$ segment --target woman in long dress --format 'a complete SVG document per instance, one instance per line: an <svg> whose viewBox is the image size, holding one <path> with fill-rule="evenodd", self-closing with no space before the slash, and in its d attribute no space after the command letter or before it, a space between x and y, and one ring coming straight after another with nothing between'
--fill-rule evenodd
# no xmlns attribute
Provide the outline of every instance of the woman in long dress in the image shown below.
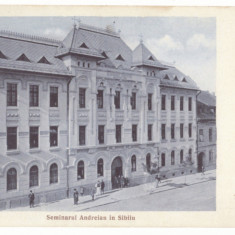
<svg viewBox="0 0 235 235"><path fill-rule="evenodd" d="M101 193L101 185L99 180L96 185L96 195L100 195Z"/></svg>

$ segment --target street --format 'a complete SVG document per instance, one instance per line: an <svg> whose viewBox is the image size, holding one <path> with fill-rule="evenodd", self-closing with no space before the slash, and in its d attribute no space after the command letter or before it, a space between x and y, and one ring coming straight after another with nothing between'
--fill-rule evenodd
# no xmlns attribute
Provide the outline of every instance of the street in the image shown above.
<svg viewBox="0 0 235 235"><path fill-rule="evenodd" d="M189 186L184 186L184 187L152 194L143 196L137 198L133 198L124 200L111 204L104 205L93 208L87 209L90 211L211 211L216 210L215 190L216 182L215 180L211 181L205 182Z"/></svg>

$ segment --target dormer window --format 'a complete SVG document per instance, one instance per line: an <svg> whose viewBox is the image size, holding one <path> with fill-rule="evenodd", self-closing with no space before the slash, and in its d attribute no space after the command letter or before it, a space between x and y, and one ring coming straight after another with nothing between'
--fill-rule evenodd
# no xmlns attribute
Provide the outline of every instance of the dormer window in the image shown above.
<svg viewBox="0 0 235 235"><path fill-rule="evenodd" d="M89 49L87 45L84 43L82 43L80 47L80 48L84 48Z"/></svg>
<svg viewBox="0 0 235 235"><path fill-rule="evenodd" d="M164 79L169 80L170 80L167 74L166 74L164 78Z"/></svg>
<svg viewBox="0 0 235 235"><path fill-rule="evenodd" d="M7 59L7 58L0 50L0 59Z"/></svg>
<svg viewBox="0 0 235 235"><path fill-rule="evenodd" d="M47 64L51 64L44 56L37 62L40 63Z"/></svg>
<svg viewBox="0 0 235 235"><path fill-rule="evenodd" d="M177 77L178 76L175 76L174 81L179 81Z"/></svg>
<svg viewBox="0 0 235 235"><path fill-rule="evenodd" d="M187 82L185 78L183 78L182 82Z"/></svg>
<svg viewBox="0 0 235 235"><path fill-rule="evenodd" d="M101 54L103 57L108 58L107 54L103 51Z"/></svg>
<svg viewBox="0 0 235 235"><path fill-rule="evenodd" d="M30 62L30 61L24 53L19 57L18 56L17 61L19 61Z"/></svg>
<svg viewBox="0 0 235 235"><path fill-rule="evenodd" d="M125 61L123 57L119 54L116 58L116 60Z"/></svg>
<svg viewBox="0 0 235 235"><path fill-rule="evenodd" d="M154 59L151 55L148 59L149 60L154 61Z"/></svg>

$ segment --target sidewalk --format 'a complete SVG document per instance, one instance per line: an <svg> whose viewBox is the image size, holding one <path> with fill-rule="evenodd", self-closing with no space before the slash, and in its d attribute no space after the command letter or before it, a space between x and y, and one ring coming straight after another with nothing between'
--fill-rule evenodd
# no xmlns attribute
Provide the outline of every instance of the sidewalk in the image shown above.
<svg viewBox="0 0 235 235"><path fill-rule="evenodd" d="M119 190L115 190L111 191L99 196L95 197L95 199L93 202L90 195L86 196L79 197L79 201L78 205L73 205L73 198L70 198L50 203L37 205L33 208L25 207L10 209L16 211L50 211L80 211L85 210L96 207L113 203L123 200L139 197L151 194L159 193L164 191L173 190L179 188L188 187L188 186L213 180L217 179L216 178L216 170L206 171L204 176L200 174L202 173L198 173L186 176L186 185L185 182L185 176L176 177L164 180L159 184L158 188L154 187L156 186L155 182L148 183L133 187L125 188Z"/></svg>

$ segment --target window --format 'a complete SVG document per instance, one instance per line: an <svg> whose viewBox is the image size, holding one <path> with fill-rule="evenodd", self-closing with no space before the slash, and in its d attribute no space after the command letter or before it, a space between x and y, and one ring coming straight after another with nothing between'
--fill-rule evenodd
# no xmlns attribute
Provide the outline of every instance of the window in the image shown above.
<svg viewBox="0 0 235 235"><path fill-rule="evenodd" d="M209 128L209 142L212 142L212 128Z"/></svg>
<svg viewBox="0 0 235 235"><path fill-rule="evenodd" d="M133 110L137 109L136 108L136 93L134 92L132 92L132 95L130 101L132 109Z"/></svg>
<svg viewBox="0 0 235 235"><path fill-rule="evenodd" d="M50 184L58 183L58 167L56 163L53 163L50 167Z"/></svg>
<svg viewBox="0 0 235 235"><path fill-rule="evenodd" d="M184 156L183 151L182 149L180 152L180 162L182 165L183 161L183 154Z"/></svg>
<svg viewBox="0 0 235 235"><path fill-rule="evenodd" d="M103 176L103 159L100 158L98 161L97 166L97 173L98 177L101 176Z"/></svg>
<svg viewBox="0 0 235 235"><path fill-rule="evenodd" d="M121 125L116 125L116 143L121 143Z"/></svg>
<svg viewBox="0 0 235 235"><path fill-rule="evenodd" d="M86 126L79 126L79 144L80 146L85 145L86 141Z"/></svg>
<svg viewBox="0 0 235 235"><path fill-rule="evenodd" d="M131 171L134 172L136 171L136 157L134 154L131 158Z"/></svg>
<svg viewBox="0 0 235 235"><path fill-rule="evenodd" d="M54 147L58 146L58 126L50 126L50 147Z"/></svg>
<svg viewBox="0 0 235 235"><path fill-rule="evenodd" d="M98 109L102 109L103 107L103 90L98 90L97 97L97 105Z"/></svg>
<svg viewBox="0 0 235 235"><path fill-rule="evenodd" d="M50 87L50 107L58 107L58 87Z"/></svg>
<svg viewBox="0 0 235 235"><path fill-rule="evenodd" d="M30 107L38 107L39 103L39 89L38 85L30 85L30 102L29 100L30 104L29 103Z"/></svg>
<svg viewBox="0 0 235 235"><path fill-rule="evenodd" d="M12 150L17 149L17 127L7 127L7 150Z"/></svg>
<svg viewBox="0 0 235 235"><path fill-rule="evenodd" d="M188 134L189 132L189 138L193 137L192 136L192 123L189 123Z"/></svg>
<svg viewBox="0 0 235 235"><path fill-rule="evenodd" d="M30 127L30 148L38 148L38 132L39 128L37 127Z"/></svg>
<svg viewBox="0 0 235 235"><path fill-rule="evenodd" d="M162 140L165 140L166 138L166 124L161 124L161 136Z"/></svg>
<svg viewBox="0 0 235 235"><path fill-rule="evenodd" d="M175 96L171 96L171 110L175 110Z"/></svg>
<svg viewBox="0 0 235 235"><path fill-rule="evenodd" d="M17 84L7 83L7 106L17 106Z"/></svg>
<svg viewBox="0 0 235 235"><path fill-rule="evenodd" d="M150 172L151 166L151 156L149 152L146 156L146 168L148 172Z"/></svg>
<svg viewBox="0 0 235 235"><path fill-rule="evenodd" d="M189 97L188 100L188 110L191 111L192 111L192 97Z"/></svg>
<svg viewBox="0 0 235 235"><path fill-rule="evenodd" d="M85 108L85 101L86 89L84 88L79 88L79 107L81 108Z"/></svg>
<svg viewBox="0 0 235 235"><path fill-rule="evenodd" d="M137 141L137 125L132 125L132 141L135 142Z"/></svg>
<svg viewBox="0 0 235 235"><path fill-rule="evenodd" d="M189 155L188 160L191 161L192 161L192 149L190 147L188 154L189 152Z"/></svg>
<svg viewBox="0 0 235 235"><path fill-rule="evenodd" d="M184 107L184 97L182 96L180 96L180 111L183 111Z"/></svg>
<svg viewBox="0 0 235 235"><path fill-rule="evenodd" d="M171 124L171 139L175 139L175 124Z"/></svg>
<svg viewBox="0 0 235 235"><path fill-rule="evenodd" d="M79 161L77 167L77 180L84 179L84 162L83 161Z"/></svg>
<svg viewBox="0 0 235 235"><path fill-rule="evenodd" d="M175 165L175 151L172 151L171 154L171 165Z"/></svg>
<svg viewBox="0 0 235 235"><path fill-rule="evenodd" d="M161 108L162 110L166 110L166 95L162 95L161 102Z"/></svg>
<svg viewBox="0 0 235 235"><path fill-rule="evenodd" d="M38 181L38 168L35 164L35 166L33 166L30 168L29 179L29 187L38 186L39 182Z"/></svg>
<svg viewBox="0 0 235 235"><path fill-rule="evenodd" d="M180 125L180 138L183 138L184 136L184 124L182 122Z"/></svg>
<svg viewBox="0 0 235 235"><path fill-rule="evenodd" d="M116 109L120 109L120 91L116 91L115 94L114 99L115 107Z"/></svg>
<svg viewBox="0 0 235 235"><path fill-rule="evenodd" d="M12 168L8 170L7 173L7 191L12 190L18 189L17 188L17 172L15 168Z"/></svg>
<svg viewBox="0 0 235 235"><path fill-rule="evenodd" d="M148 93L148 110L151 111L152 109L152 94Z"/></svg>
<svg viewBox="0 0 235 235"><path fill-rule="evenodd" d="M104 125L99 125L98 128L98 136L99 144L104 144Z"/></svg>
<svg viewBox="0 0 235 235"><path fill-rule="evenodd" d="M203 142L204 140L204 138L203 129L199 129L199 142Z"/></svg>
<svg viewBox="0 0 235 235"><path fill-rule="evenodd" d="M152 126L150 123L148 126L148 141L152 141Z"/></svg>
<svg viewBox="0 0 235 235"><path fill-rule="evenodd" d="M165 153L162 153L161 156L161 166L164 167L165 165Z"/></svg>

